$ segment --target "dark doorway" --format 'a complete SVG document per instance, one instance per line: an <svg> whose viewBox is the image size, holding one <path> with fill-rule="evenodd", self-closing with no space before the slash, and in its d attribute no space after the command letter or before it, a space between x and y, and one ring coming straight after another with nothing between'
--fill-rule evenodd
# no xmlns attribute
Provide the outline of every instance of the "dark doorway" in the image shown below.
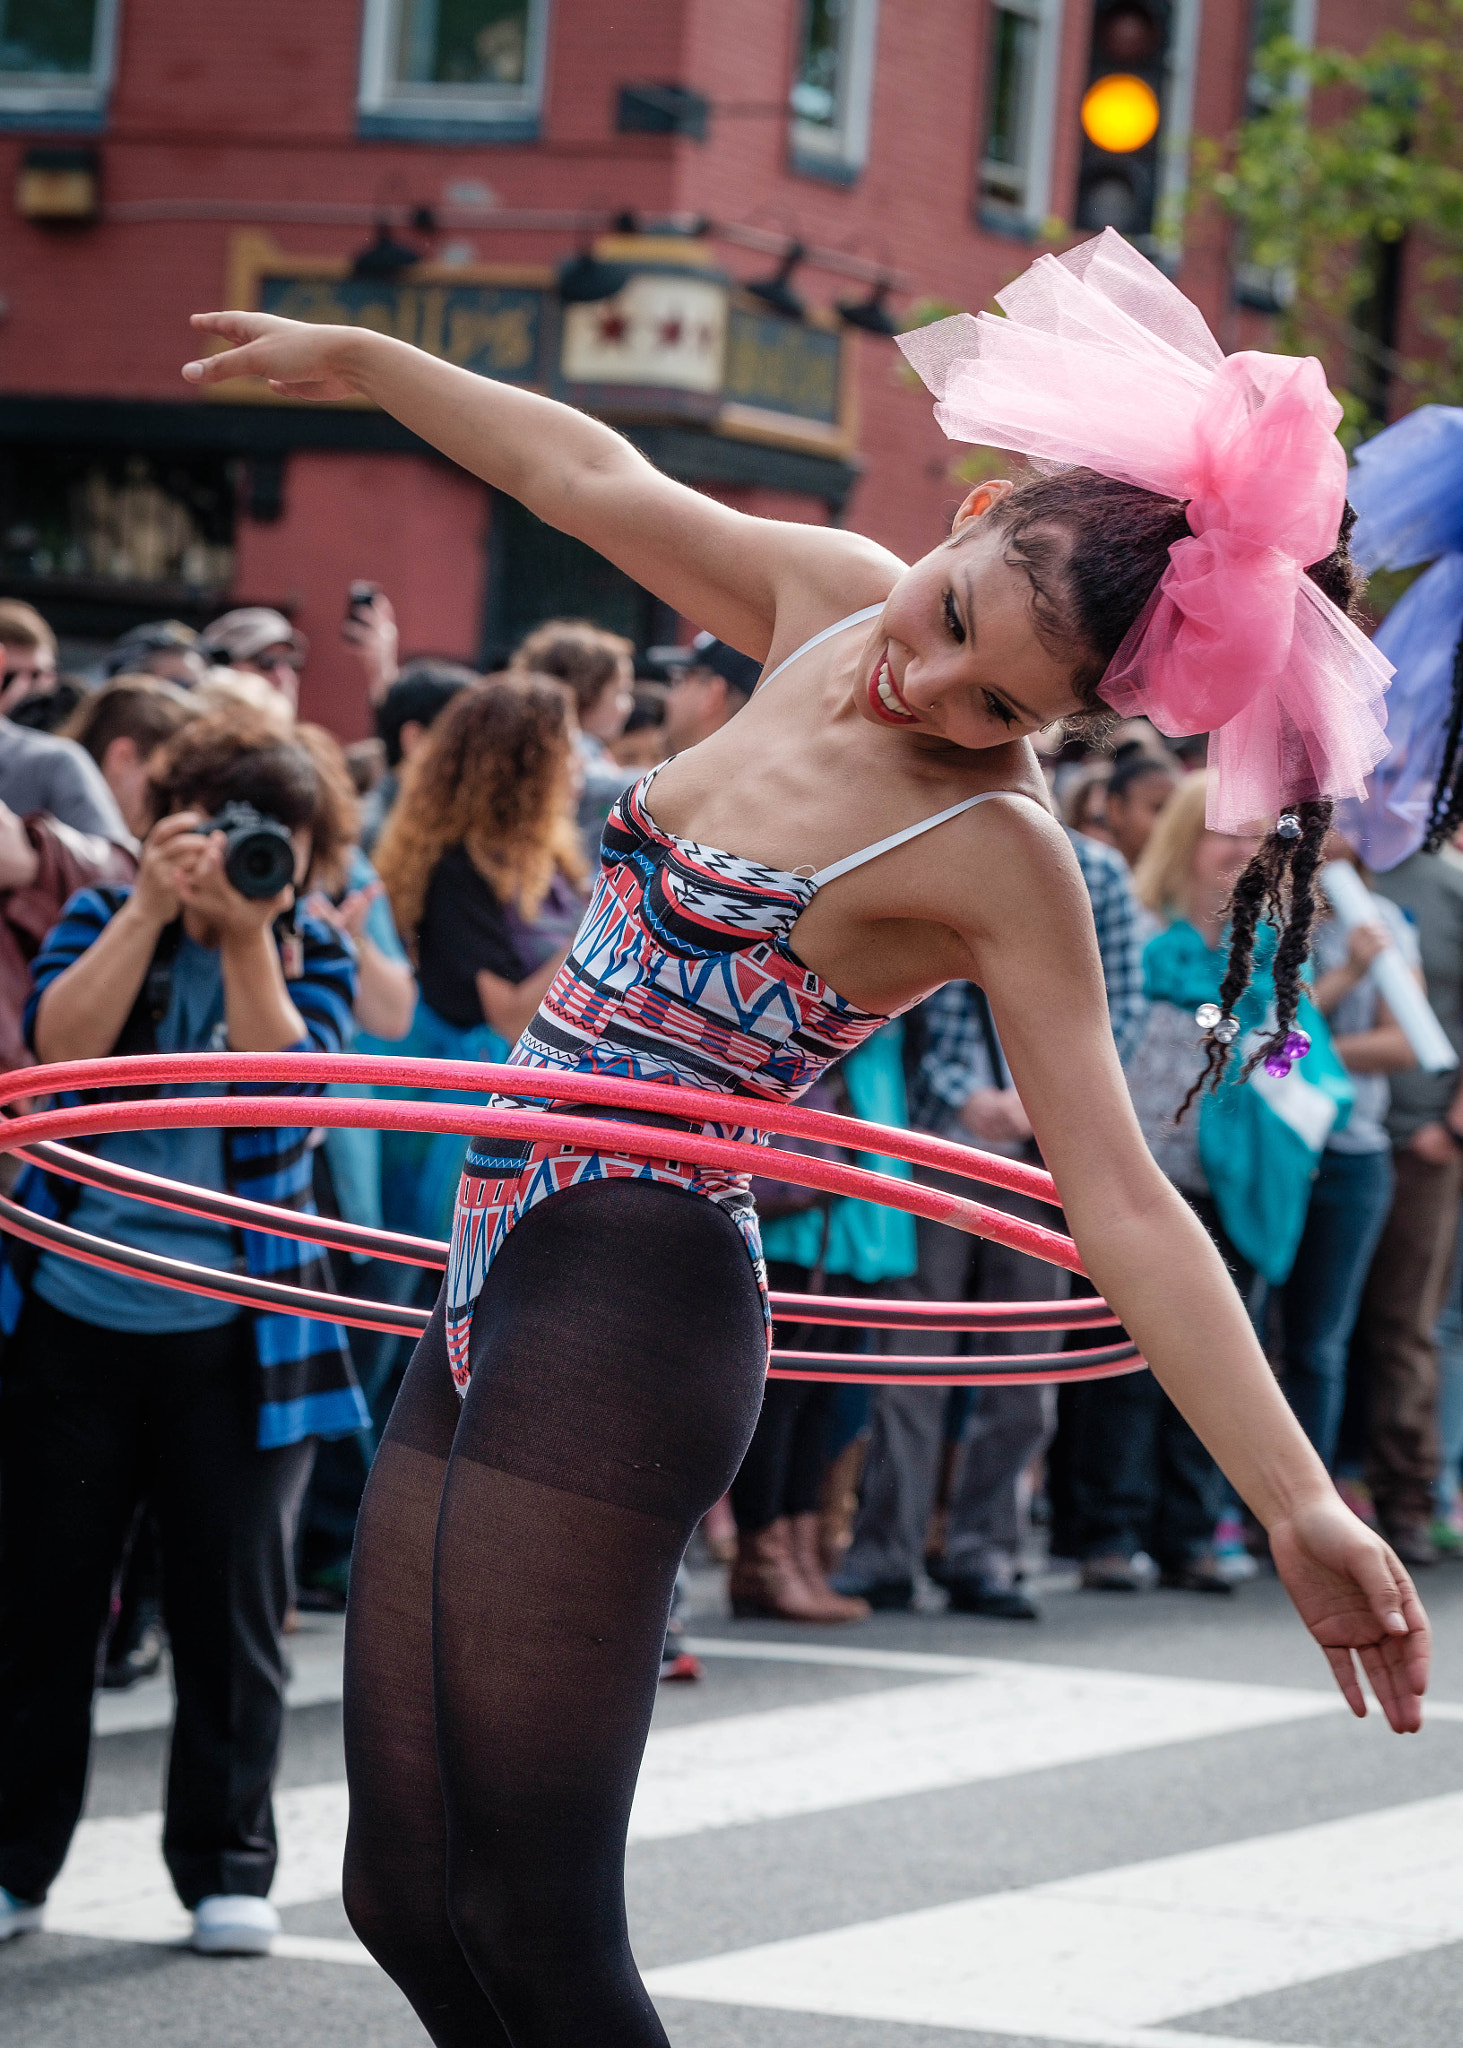
<svg viewBox="0 0 1463 2048"><path fill-rule="evenodd" d="M582 617L631 639L638 650L675 639L676 612L587 545L544 524L512 498L496 494L493 505L483 659L487 669L501 665L528 632L549 617Z"/></svg>

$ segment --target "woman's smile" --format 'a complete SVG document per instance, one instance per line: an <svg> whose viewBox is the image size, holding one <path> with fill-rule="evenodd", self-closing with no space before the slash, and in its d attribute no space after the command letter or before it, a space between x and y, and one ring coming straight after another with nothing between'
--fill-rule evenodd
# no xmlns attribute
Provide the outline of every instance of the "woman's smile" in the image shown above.
<svg viewBox="0 0 1463 2048"><path fill-rule="evenodd" d="M886 653L879 663L868 685L868 700L873 711L884 722L906 724L914 721L917 715L909 707L895 683Z"/></svg>

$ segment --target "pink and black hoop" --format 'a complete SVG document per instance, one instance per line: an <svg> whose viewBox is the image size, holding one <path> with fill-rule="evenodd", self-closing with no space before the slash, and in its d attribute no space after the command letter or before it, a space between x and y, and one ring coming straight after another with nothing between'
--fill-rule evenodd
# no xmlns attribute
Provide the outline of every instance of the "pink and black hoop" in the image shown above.
<svg viewBox="0 0 1463 2048"><path fill-rule="evenodd" d="M155 1204L259 1231L430 1269L446 1267L446 1244L309 1215L171 1181L101 1161L65 1142L113 1131L204 1126L361 1127L405 1132L563 1140L635 1157L664 1158L668 1140L665 1127L524 1108L365 1097L229 1094L235 1084L324 1084L462 1093L522 1092L527 1070L486 1064L348 1055L180 1054L75 1062L29 1069L0 1077L0 1151L60 1176ZM1036 1303L928 1303L773 1293L774 1316L797 1325L983 1333L1113 1331L1112 1341L1087 1349L949 1358L773 1350L772 1377L875 1384L1002 1385L1087 1381L1143 1370L1145 1363L1105 1302L1093 1296ZM960 1196L860 1167L679 1128L672 1139L677 1160L743 1173L760 1172L825 1193L879 1202L995 1240L1081 1275L1081 1261L1069 1237ZM0 1231L90 1265L250 1307L403 1335L416 1335L428 1321L427 1311L312 1290L202 1267L121 1246L35 1215L0 1195ZM823 1112L736 1097L737 1122L769 1135L816 1139L1005 1188L1060 1206L1051 1178L1035 1168L926 1136ZM726 1095L608 1076L554 1073L554 1099L722 1122L729 1111ZM215 1086L218 1095L96 1102L7 1114L17 1099L164 1085Z"/></svg>

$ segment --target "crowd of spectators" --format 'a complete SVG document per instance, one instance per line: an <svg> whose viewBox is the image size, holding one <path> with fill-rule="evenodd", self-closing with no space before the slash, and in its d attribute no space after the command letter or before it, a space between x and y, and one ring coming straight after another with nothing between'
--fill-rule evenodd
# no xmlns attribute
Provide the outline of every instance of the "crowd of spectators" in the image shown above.
<svg viewBox="0 0 1463 2048"><path fill-rule="evenodd" d="M649 674L629 641L581 619L544 622L494 675L429 653L401 660L390 598L361 584L346 619L374 735L349 747L297 715L307 643L279 611L245 606L198 632L173 620L136 627L82 677L62 673L51 628L29 605L0 601L0 1068L145 1051L347 1050L503 1061L566 957L608 809L637 776L736 717L757 683L757 664L704 634ZM296 1607L344 1605L356 1506L409 1349L405 1339L250 1309L231 1277L268 1274L389 1302L430 1301L435 1274L249 1232L228 1202L243 1195L439 1240L446 1235L465 1143L447 1135L311 1129L293 1130L120 1132L88 1143L97 1177L85 1184L5 1162L0 1188L31 1212L155 1257L180 1257L219 1273L218 1292L190 1295L6 1241L0 1308L0 1904L43 1896L81 1810L93 1682L132 1684L170 1647L178 1699L165 1822L168 1863L204 1948L268 1920L285 1633ZM1322 916L1310 968L1308 1067L1336 1113L1308 1154L1276 1152L1258 1115L1220 1129L1209 1097L1189 1109L1205 1059L1194 1012L1220 990L1229 890L1254 843L1206 828L1203 751L1130 723L1102 746L1055 741L1047 775L1092 904L1116 1049L1152 1152L1219 1245L1303 1427L1344 1488L1415 1568L1463 1548L1463 1279L1455 1252L1463 1177L1463 1093L1454 1074L1422 1073L1370 970L1393 948L1463 1051L1463 854L1421 854L1372 878L1374 918L1349 930ZM918 1605L1019 1623L1040 1620L1039 1560L1068 1559L1085 1593L1230 1595L1265 1564L1264 1541L1158 1383L1144 1374L1053 1390L772 1383L742 1473L704 1531L734 1614L824 1626ZM757 1182L773 1290L934 1300L1046 1300L1087 1285L1045 1263L904 1212ZM955 982L868 1041L821 1085L813 1104L1041 1165L983 993ZM287 834L294 876L261 898L234 886L217 818L244 802ZM785 1350L1019 1351L1028 1338L906 1331L887 1336L778 1321ZM216 1191L216 1216L184 1216L128 1192L137 1169ZM1263 933L1245 1023L1262 1021L1271 985ZM986 1202L1043 1223L1051 1210L991 1187ZM1326 858L1360 865L1338 834Z"/></svg>

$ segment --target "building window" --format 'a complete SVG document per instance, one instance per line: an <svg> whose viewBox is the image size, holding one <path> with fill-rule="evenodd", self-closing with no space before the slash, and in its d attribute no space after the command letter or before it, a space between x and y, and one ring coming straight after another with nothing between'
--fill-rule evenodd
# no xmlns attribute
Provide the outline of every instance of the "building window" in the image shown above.
<svg viewBox="0 0 1463 2048"><path fill-rule="evenodd" d="M536 135L542 95L549 0L366 0L360 103L361 126L365 132L415 133L427 139L473 133L513 141Z"/></svg>
<svg viewBox="0 0 1463 2048"><path fill-rule="evenodd" d="M805 0L790 102L793 117L791 139L794 168L841 179L856 177L867 158L877 35L877 0Z"/></svg>
<svg viewBox="0 0 1463 2048"><path fill-rule="evenodd" d="M165 613L206 618L220 609L233 573L235 491L228 457L192 452L138 453L52 444L23 444L9 448L0 461L0 579L7 594L28 598L67 632L109 638L128 622Z"/></svg>
<svg viewBox="0 0 1463 2048"><path fill-rule="evenodd" d="M116 0L0 0L0 126L94 127L99 124L111 79L115 33Z"/></svg>
<svg viewBox="0 0 1463 2048"><path fill-rule="evenodd" d="M1288 97L1304 103L1309 87L1304 74L1296 72L1282 85L1257 62L1262 50L1284 37L1306 48L1314 45L1316 0L1254 0L1251 19L1250 56L1251 66L1246 89L1245 114L1247 119L1263 118ZM1288 307L1294 296L1295 279L1288 267L1263 265L1252 260L1241 242L1234 262L1232 287L1235 302L1272 315Z"/></svg>
<svg viewBox="0 0 1463 2048"><path fill-rule="evenodd" d="M986 60L986 113L977 207L984 224L1024 234L1037 232L1050 212L1050 179L1057 66L1061 36L1062 0L1003 0L990 8Z"/></svg>

